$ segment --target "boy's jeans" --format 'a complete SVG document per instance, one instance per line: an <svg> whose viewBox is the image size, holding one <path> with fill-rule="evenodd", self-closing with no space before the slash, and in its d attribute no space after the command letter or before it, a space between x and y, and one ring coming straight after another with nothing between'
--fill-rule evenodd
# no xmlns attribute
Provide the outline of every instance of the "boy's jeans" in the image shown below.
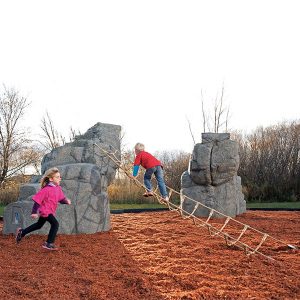
<svg viewBox="0 0 300 300"><path fill-rule="evenodd" d="M162 197L164 197L168 196L163 176L163 171L161 166L155 166L155 167L147 169L144 175L144 183L148 191L152 191L151 179L153 172L154 174Z"/></svg>

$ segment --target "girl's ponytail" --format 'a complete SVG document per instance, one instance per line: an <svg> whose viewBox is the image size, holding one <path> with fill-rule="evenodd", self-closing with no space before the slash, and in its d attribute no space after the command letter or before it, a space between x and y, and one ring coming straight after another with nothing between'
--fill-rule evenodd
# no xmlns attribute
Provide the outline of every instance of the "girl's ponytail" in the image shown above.
<svg viewBox="0 0 300 300"><path fill-rule="evenodd" d="M45 187L49 182L50 181L49 179L54 177L55 174L59 172L60 171L56 168L51 168L47 170L41 180L41 188Z"/></svg>

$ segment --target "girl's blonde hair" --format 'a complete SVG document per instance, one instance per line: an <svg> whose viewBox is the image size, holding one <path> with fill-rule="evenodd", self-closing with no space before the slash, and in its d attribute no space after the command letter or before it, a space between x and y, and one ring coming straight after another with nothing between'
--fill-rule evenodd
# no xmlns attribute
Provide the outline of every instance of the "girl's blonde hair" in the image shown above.
<svg viewBox="0 0 300 300"><path fill-rule="evenodd" d="M138 143L135 145L135 149L139 151L144 151L145 148L144 144L140 143Z"/></svg>
<svg viewBox="0 0 300 300"><path fill-rule="evenodd" d="M41 180L41 188L45 187L49 182L50 181L49 179L54 177L55 174L59 172L58 168L54 168L56 167L52 168L51 168L47 170Z"/></svg>

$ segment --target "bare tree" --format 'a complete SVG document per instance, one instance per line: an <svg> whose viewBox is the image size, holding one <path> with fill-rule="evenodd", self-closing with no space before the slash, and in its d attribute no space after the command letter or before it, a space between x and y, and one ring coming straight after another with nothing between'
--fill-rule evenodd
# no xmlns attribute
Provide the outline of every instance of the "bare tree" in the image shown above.
<svg viewBox="0 0 300 300"><path fill-rule="evenodd" d="M70 129L69 140L71 142L75 140L76 136L82 135L80 134L82 133L78 130L76 131L71 125Z"/></svg>
<svg viewBox="0 0 300 300"><path fill-rule="evenodd" d="M57 131L51 118L48 112L46 112L46 116L43 117L41 121L41 128L44 134L43 133L44 140L40 142L46 150L50 151L53 149L65 144L65 138Z"/></svg>
<svg viewBox="0 0 300 300"><path fill-rule="evenodd" d="M31 146L31 142L26 135L25 131L20 130L18 126L27 106L29 105L26 98L19 96L19 93L13 89L9 89L4 86L4 91L2 95L0 95L0 184L1 186L6 179L21 171L25 167L33 163L37 158L37 153Z"/></svg>
<svg viewBox="0 0 300 300"><path fill-rule="evenodd" d="M214 100L213 112L210 114L205 112L204 105L204 99L203 94L201 89L201 105L202 109L203 127L203 132L206 132L206 126L209 131L211 131L217 133L221 130L227 132L228 130L229 114L229 106L225 108L224 93L225 89L224 88L224 84L221 89L221 93L219 97L217 94ZM210 121L211 119L213 123L211 126Z"/></svg>
<svg viewBox="0 0 300 300"><path fill-rule="evenodd" d="M155 154L159 158L163 165L165 174L164 176L167 187L168 186L178 191L180 190L181 186L181 177L182 173L186 171L188 168L190 158L191 154L181 151L172 151L168 152L166 151L162 151L164 152L159 152Z"/></svg>
<svg viewBox="0 0 300 300"><path fill-rule="evenodd" d="M243 137L238 139L240 154L240 163L239 174L242 178L243 184L250 199L258 199L268 201L276 199L280 201L287 199L300 199L300 173L299 154L300 146L299 142L300 130L300 121L293 121L288 123L283 123L271 126L265 128L259 127L252 133Z"/></svg>
<svg viewBox="0 0 300 300"><path fill-rule="evenodd" d="M189 128L190 133L193 140L194 146L196 144L193 132L192 131L190 120L187 118L187 120Z"/></svg>
<svg viewBox="0 0 300 300"><path fill-rule="evenodd" d="M43 148L47 151L50 151L56 148L65 144L66 144L66 139L56 128L49 113L47 111L46 114L41 120L41 124L40 128L42 129L43 133L42 138L43 136L43 140L38 142L42 143ZM80 131L78 130L76 131L71 125L69 135L69 142L71 142L75 140L76 136L81 135Z"/></svg>
<svg viewBox="0 0 300 300"><path fill-rule="evenodd" d="M219 129L221 125L220 122L221 116L222 116L224 112L223 103L224 89L224 85L221 90L221 95L218 100L218 98L217 96L215 100L214 111L214 132L218 133Z"/></svg>
<svg viewBox="0 0 300 300"><path fill-rule="evenodd" d="M204 101L203 92L201 89L201 105L202 109L203 125L203 132L206 132L206 116L204 108Z"/></svg>

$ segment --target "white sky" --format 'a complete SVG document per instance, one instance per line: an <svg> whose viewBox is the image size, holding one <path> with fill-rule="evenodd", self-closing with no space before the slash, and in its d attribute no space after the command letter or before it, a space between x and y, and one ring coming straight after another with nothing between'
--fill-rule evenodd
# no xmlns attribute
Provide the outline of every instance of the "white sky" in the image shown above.
<svg viewBox="0 0 300 300"><path fill-rule="evenodd" d="M230 106L230 127L248 132L261 125L266 126L287 120L299 120L300 106L300 34L299 1L252 0L190 1L141 1L99 1L34 0L8 1L0 0L0 83L16 89L32 103L25 120L35 133L39 132L40 121L47 109L58 129L67 136L70 125L83 133L97 122L119 124L124 128L126 146L132 148L136 142L144 142L147 151L178 150L192 151L193 143L188 124L189 119L196 139L199 143L202 130L201 89L207 108L212 106L212 102L224 83L226 104Z"/></svg>

